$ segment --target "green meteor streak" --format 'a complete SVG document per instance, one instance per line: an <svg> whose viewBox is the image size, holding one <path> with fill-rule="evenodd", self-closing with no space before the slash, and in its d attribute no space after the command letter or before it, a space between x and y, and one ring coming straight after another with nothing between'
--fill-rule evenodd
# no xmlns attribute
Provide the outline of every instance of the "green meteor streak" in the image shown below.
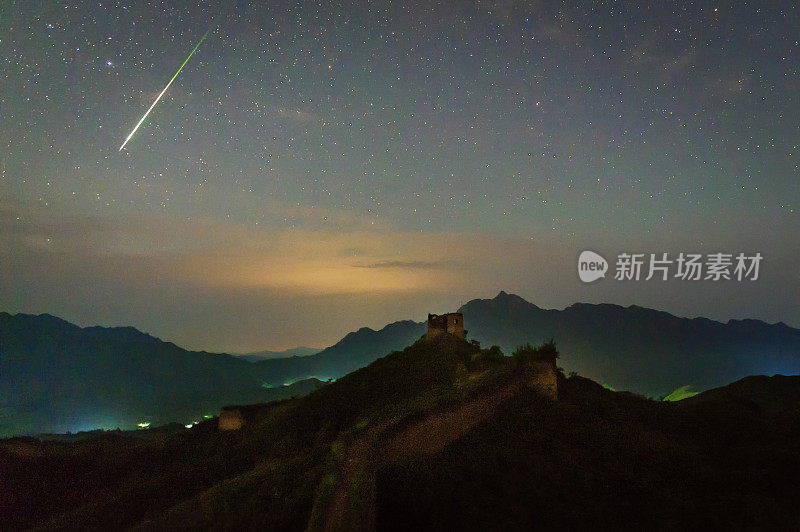
<svg viewBox="0 0 800 532"><path fill-rule="evenodd" d="M147 117L158 102L166 92L170 86L180 73L183 68L205 39L211 30L210 28L203 36L166 86L161 92L127 137L120 147L118 151L122 151L125 146Z"/></svg>

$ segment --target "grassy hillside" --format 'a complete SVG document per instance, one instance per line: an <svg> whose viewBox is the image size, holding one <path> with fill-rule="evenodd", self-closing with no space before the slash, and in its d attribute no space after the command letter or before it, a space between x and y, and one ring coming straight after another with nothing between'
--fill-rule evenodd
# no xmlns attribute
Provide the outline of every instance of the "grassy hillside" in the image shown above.
<svg viewBox="0 0 800 532"><path fill-rule="evenodd" d="M44 442L27 439L4 440L0 445L0 493L0 518L7 527L82 528L259 528L275 530L360 529L501 529L614 527L623 529L734 528L790 529L798 523L800 421L797 417L799 378L762 378L673 403L652 401L630 394L610 391L585 378L559 376L559 401L547 400L529 386L531 365L546 347L503 358L496 348L484 350L447 336L436 342L417 342L304 397L262 406L259 420L239 431L217 432L214 419L180 433L145 439L112 434L76 443Z"/></svg>

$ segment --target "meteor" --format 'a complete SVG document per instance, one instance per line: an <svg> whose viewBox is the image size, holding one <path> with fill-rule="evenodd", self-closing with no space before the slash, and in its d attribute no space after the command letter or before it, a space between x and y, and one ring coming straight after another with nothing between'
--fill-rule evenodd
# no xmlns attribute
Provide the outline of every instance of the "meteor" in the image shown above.
<svg viewBox="0 0 800 532"><path fill-rule="evenodd" d="M159 94L155 100L130 133L120 147L118 151L122 151L125 146L147 117L152 110L169 88L184 67L205 39L211 30L210 28L203 36L166 86Z"/></svg>

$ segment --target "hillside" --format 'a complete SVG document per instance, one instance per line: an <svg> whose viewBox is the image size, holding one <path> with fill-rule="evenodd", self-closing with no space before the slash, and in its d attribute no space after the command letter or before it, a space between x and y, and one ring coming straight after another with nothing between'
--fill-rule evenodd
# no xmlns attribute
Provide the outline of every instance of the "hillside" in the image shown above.
<svg viewBox="0 0 800 532"><path fill-rule="evenodd" d="M382 355L411 344L424 333L424 325L408 321L393 323L379 331L363 328L347 335L334 345L314 355L251 361L231 355L188 351L130 327L80 327L50 315L9 314L2 312L0 316L0 437L51 432L73 432L102 428L133 428L142 421L157 424L176 422L186 423L231 403L255 403L306 394L320 386L319 381L340 377L371 362Z"/></svg>
<svg viewBox="0 0 800 532"><path fill-rule="evenodd" d="M518 296L502 292L492 299L478 299L470 301L461 308L470 337L479 340L485 345L497 344L507 351L523 343L554 339L563 353L561 364L567 371L574 371L617 389L628 390L654 397L660 397L686 385L702 390L723 385L749 375L762 374L800 374L800 331L781 323L769 324L756 320L733 320L723 323L701 318L680 318L665 312L634 306L629 307L607 304L594 305L578 303L561 310L542 309Z"/></svg>
<svg viewBox="0 0 800 532"><path fill-rule="evenodd" d="M29 433L78 431L96 428L135 428L139 422L163 424L174 421L185 423L217 411L221 405L233 402L260 402L307 393L321 385L313 380L290 387L266 388L251 363L226 355L187 351L129 327L110 328L96 327L82 328L53 316L0 313L0 436Z"/></svg>
<svg viewBox="0 0 800 532"><path fill-rule="evenodd" d="M682 401L683 406L709 407L722 408L733 403L742 409L748 409L756 413L765 412L772 416L782 416L800 420L800 377L792 376L776 375L772 377L760 376L750 376L723 387L706 391Z"/></svg>
<svg viewBox="0 0 800 532"><path fill-rule="evenodd" d="M419 341L304 397L261 406L258 420L237 431L218 432L215 419L176 434L147 439L112 434L72 444L18 438L0 442L0 492L11 495L0 500L0 518L7 528L138 528L142 529L207 528L287 530L446 529L614 528L619 529L790 529L798 523L800 419L786 416L797 410L800 377L758 378L755 387L744 381L676 403L655 402L627 393L612 392L585 378L558 376L558 402L546 398L531 384L541 372L535 361L551 352L545 346L521 356L503 357L449 336L433 342ZM741 405L742 394L750 397L746 408ZM703 397L714 399L710 408Z"/></svg>
<svg viewBox="0 0 800 532"><path fill-rule="evenodd" d="M408 320L391 323L378 331L365 327L348 334L335 344L311 356L274 359L262 361L255 363L264 381L273 384L282 384L300 379L313 378L324 380L331 378L338 378L366 365L392 351L404 348L419 339L425 333L426 325Z"/></svg>
<svg viewBox="0 0 800 532"><path fill-rule="evenodd" d="M665 312L634 306L575 304L563 310L542 309L518 296L500 292L494 299L474 299L461 307L469 337L478 340L485 346L497 345L508 352L525 343L554 339L562 351L561 365L613 388L632 391L653 397L660 397L688 385L699 390L717 387L752 374L800 374L800 331L782 324L769 324L756 320L732 320L725 324L703 318L680 318ZM410 344L425 332L425 324L400 320L377 331L366 328L350 333L334 345L313 356L266 360L258 363L263 381L277 385L304 378L315 377L323 380L339 377L368 364L380 356Z"/></svg>
<svg viewBox="0 0 800 532"><path fill-rule="evenodd" d="M426 324L401 320L376 331L365 327L343 337L339 342L313 355L251 361L222 354L190 352L130 328L79 327L49 315L36 316L0 314L0 436L29 433L85 430L98 427L131 427L140 422L163 423L172 421L187 422L229 403L261 402L309 391L319 384L284 386L308 379L337 379L417 340L425 332ZM524 343L554 339L562 351L560 365L612 388L637 392L652 397L683 397L682 390L704 390L755 374L800 374L800 331L781 324L770 325L756 320L732 321L725 324L702 318L688 319L641 307L577 304L560 311L542 309L518 296L502 293L490 300L473 300L461 307L470 339L478 339L484 346L499 345L507 352Z"/></svg>

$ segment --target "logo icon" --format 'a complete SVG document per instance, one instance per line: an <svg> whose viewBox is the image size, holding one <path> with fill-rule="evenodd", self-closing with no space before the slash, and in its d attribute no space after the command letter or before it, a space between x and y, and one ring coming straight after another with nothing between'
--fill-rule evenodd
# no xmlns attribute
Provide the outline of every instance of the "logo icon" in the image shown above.
<svg viewBox="0 0 800 532"><path fill-rule="evenodd" d="M590 283L600 278L604 278L608 268L608 262L601 256L594 252L586 250L581 253L578 260L578 273L581 281L585 283Z"/></svg>

